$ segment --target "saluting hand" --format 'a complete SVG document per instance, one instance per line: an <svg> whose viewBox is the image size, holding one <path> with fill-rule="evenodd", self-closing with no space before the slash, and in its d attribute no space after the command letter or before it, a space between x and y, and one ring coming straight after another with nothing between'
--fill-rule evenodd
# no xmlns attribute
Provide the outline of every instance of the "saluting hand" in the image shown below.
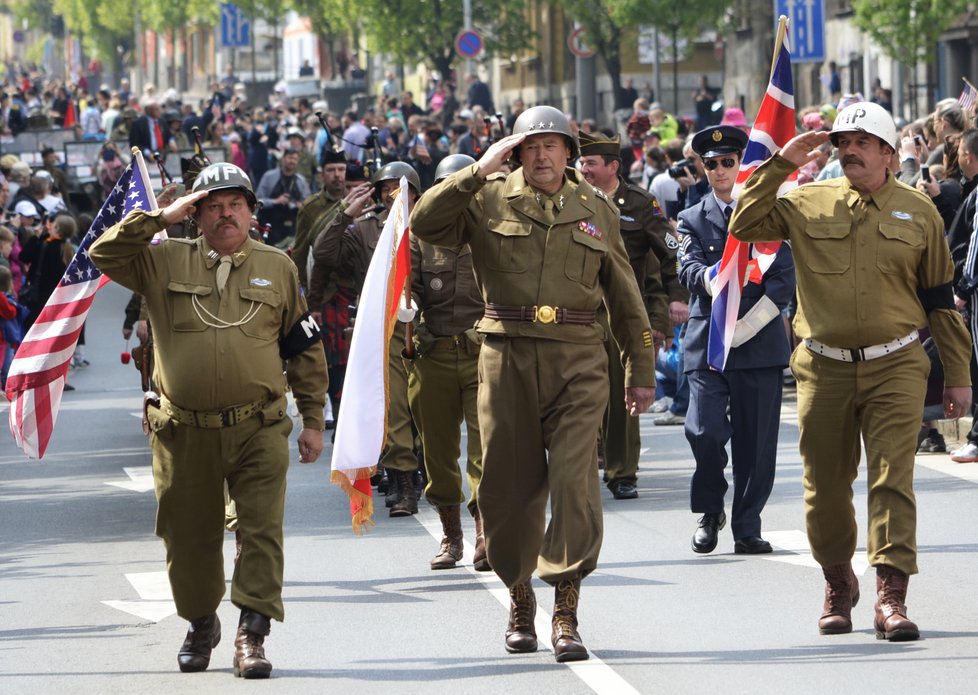
<svg viewBox="0 0 978 695"><path fill-rule="evenodd" d="M830 139L830 133L823 131L811 131L795 136L780 150L780 155L797 167L802 166L816 158L820 146Z"/></svg>
<svg viewBox="0 0 978 695"><path fill-rule="evenodd" d="M373 186L369 183L362 183L353 188L343 200L345 206L343 212L354 219L360 216L366 208L371 199L373 191Z"/></svg>
<svg viewBox="0 0 978 695"><path fill-rule="evenodd" d="M526 138L526 134L513 134L502 138L492 144L486 151L478 163L479 167L478 174L483 180L489 175L501 170L504 164L510 157L511 152Z"/></svg>
<svg viewBox="0 0 978 695"><path fill-rule="evenodd" d="M191 217L196 210L195 203L208 195L208 191L197 191L185 195L177 199L165 208L161 215L168 225L180 223Z"/></svg>

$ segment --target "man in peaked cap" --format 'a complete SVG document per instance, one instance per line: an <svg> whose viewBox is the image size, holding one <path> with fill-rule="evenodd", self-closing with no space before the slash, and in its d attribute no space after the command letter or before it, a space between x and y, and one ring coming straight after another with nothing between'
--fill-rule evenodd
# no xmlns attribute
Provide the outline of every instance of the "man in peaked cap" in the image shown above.
<svg viewBox="0 0 978 695"><path fill-rule="evenodd" d="M679 284L677 259L678 243L671 233L671 227L654 196L637 186L628 183L622 175L619 137L610 138L600 132L582 133L579 137L581 155L579 161L581 170L589 184L605 193L620 210L621 235L640 293L643 297L652 329L655 347L661 346L673 330L670 309L686 314L689 292ZM605 342L609 355L610 400L605 416L603 432L607 484L616 500L637 498L637 473L641 442L637 416L627 415L624 405L624 377L620 347L612 338ZM607 313L602 311L598 316L607 329Z"/></svg>
<svg viewBox="0 0 978 695"><path fill-rule="evenodd" d="M784 244L759 282L751 280L742 290L736 327L723 371L712 369L707 359L714 290L710 281L722 257L727 238L727 227L735 202L732 193L747 135L736 126L712 126L693 135L692 148L701 158L712 190L698 203L679 214L679 231L681 235L680 280L692 295L684 347L684 369L688 378L690 398L684 429L697 465L691 481L691 512L702 514L691 542L694 553L710 553L716 548L719 531L725 526L724 497L728 486L724 473L728 459L725 448L730 440L734 489L731 515L735 554L771 553L771 545L761 537L761 512L773 488L782 390L782 373L791 352L779 313L794 295L795 277L789 247Z"/></svg>

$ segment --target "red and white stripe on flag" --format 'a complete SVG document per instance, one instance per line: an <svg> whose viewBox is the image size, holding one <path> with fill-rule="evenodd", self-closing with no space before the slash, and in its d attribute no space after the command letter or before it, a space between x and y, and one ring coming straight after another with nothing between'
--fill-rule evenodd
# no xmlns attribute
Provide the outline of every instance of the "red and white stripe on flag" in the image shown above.
<svg viewBox="0 0 978 695"><path fill-rule="evenodd" d="M408 183L402 176L393 208L389 214L368 267L358 305L343 391L343 406L338 417L331 463L331 481L342 488L350 498L353 531L358 534L372 524L373 505L369 480L374 473L386 440L388 404L388 352L398 306L410 268Z"/></svg>
<svg viewBox="0 0 978 695"><path fill-rule="evenodd" d="M728 357L745 278L749 276L750 281L760 283L764 273L771 266L781 242L756 243L748 246L728 234L718 275L713 285L713 304L707 354L708 362L713 369L722 370ZM780 45L776 46L771 78L750 132L733 192L733 198L737 198L744 183L757 168L796 135L795 108L789 46L787 31L787 20L783 19L784 29ZM779 189L778 196L797 186L797 171L794 171Z"/></svg>
<svg viewBox="0 0 978 695"><path fill-rule="evenodd" d="M6 395L10 400L9 425L16 444L31 458L42 458L50 440L58 414L68 369L81 331L97 291L109 281L90 260L89 249L97 238L131 211L156 209L157 204L141 154L137 153L106 199L62 277L18 349L11 364L6 385Z"/></svg>

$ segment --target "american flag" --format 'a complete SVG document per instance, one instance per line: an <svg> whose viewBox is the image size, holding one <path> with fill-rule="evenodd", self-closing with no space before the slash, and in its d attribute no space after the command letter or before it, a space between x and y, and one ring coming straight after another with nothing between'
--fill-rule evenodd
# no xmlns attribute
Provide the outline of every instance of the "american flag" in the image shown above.
<svg viewBox="0 0 978 695"><path fill-rule="evenodd" d="M6 396L10 399L9 424L16 443L30 458L42 458L52 435L59 409L69 366L82 328L96 293L110 279L101 273L90 259L89 248L97 238L131 211L156 209L157 205L141 155L136 154L111 192L84 238L62 278L22 342L11 364L6 385Z"/></svg>
<svg viewBox="0 0 978 695"><path fill-rule="evenodd" d="M972 84L965 79L965 87L962 91L958 99L959 104L965 112L969 114L973 112L975 105L978 100L978 92Z"/></svg>
<svg viewBox="0 0 978 695"><path fill-rule="evenodd" d="M720 266L711 273L713 298L707 355L708 364L714 369L722 370L726 362L739 311L744 279L749 273L750 281L759 283L765 270L771 266L781 242L751 244L743 243L728 234ZM796 135L794 95L786 19L782 17L783 30L779 31L782 41L776 48L770 82L749 135L732 196L736 199L744 183L757 168ZM780 196L797 186L797 171L794 171L777 191Z"/></svg>

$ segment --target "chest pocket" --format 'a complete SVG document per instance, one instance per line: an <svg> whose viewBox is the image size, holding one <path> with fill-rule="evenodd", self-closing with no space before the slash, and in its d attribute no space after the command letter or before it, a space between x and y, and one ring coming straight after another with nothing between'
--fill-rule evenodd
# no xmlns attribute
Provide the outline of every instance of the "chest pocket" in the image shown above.
<svg viewBox="0 0 978 695"><path fill-rule="evenodd" d="M233 320L243 318L248 314L254 314L250 320L240 326L242 332L251 337L269 340L278 340L282 321L279 308L282 303L281 295L275 289L263 289L249 287L240 289L240 315Z"/></svg>
<svg viewBox="0 0 978 695"><path fill-rule="evenodd" d="M922 231L914 226L888 223L881 223L879 229L881 237L877 249L877 267L884 273L905 274L915 278L919 262L920 254L924 244Z"/></svg>
<svg viewBox="0 0 978 695"><path fill-rule="evenodd" d="M501 272L522 273L526 271L528 266L529 238L532 232L532 223L516 220L503 220L489 219L488 223L487 246L485 255L487 267L492 270Z"/></svg>
<svg viewBox="0 0 978 695"><path fill-rule="evenodd" d="M167 286L167 300L171 330L185 332L194 332L206 330L207 326L199 317L194 306L194 299L200 301L211 294L214 290L210 286L187 282L170 281Z"/></svg>
<svg viewBox="0 0 978 695"><path fill-rule="evenodd" d="M711 266L722 259L724 249L726 240L721 237L712 237L710 238L704 238L700 241L706 265Z"/></svg>
<svg viewBox="0 0 978 695"><path fill-rule="evenodd" d="M803 252L798 254L804 259L805 264L812 272L822 274L842 274L849 270L851 258L850 223L817 223L808 225L804 231L807 241Z"/></svg>
<svg viewBox="0 0 978 695"><path fill-rule="evenodd" d="M596 286L602 260L607 251L607 244L575 228L572 233L572 240L568 247L565 265L565 274L568 279L579 283L590 289Z"/></svg>
<svg viewBox="0 0 978 695"><path fill-rule="evenodd" d="M431 255L426 254L422 257L421 266L421 276L425 294L433 296L441 296L454 293L452 278L454 274L455 266L453 258L440 249L436 249L435 253Z"/></svg>

